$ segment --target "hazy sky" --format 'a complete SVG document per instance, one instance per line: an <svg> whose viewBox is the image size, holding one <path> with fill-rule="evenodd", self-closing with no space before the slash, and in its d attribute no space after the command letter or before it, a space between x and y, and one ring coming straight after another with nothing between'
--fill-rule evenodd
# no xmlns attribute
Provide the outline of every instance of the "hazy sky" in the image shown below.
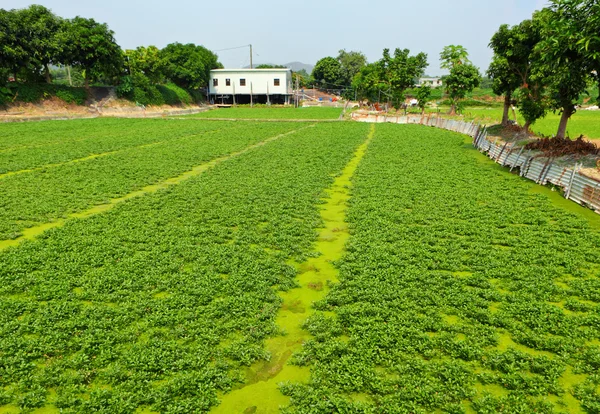
<svg viewBox="0 0 600 414"><path fill-rule="evenodd" d="M545 5L546 0L429 0L420 2L396 0L365 1L347 0L320 0L288 1L262 0L248 1L236 0L214 1L192 0L169 1L145 0L103 0L99 1L79 0L40 0L36 2L16 0L0 0L0 9L24 8L34 3L45 5L61 17L83 16L107 23L114 32L118 43L125 49L151 45L161 48L172 42L201 44L213 51L253 43L255 63L284 63L295 61L312 64L322 57L335 56L340 49L362 51L371 62L380 58L383 48L409 48L413 54L423 51L429 55L428 74L439 75L439 53L446 44L461 44L467 48L474 63L483 71L487 70L492 54L487 46L491 37L502 23L517 24ZM249 53L247 49L216 52L225 67L242 67L249 64Z"/></svg>

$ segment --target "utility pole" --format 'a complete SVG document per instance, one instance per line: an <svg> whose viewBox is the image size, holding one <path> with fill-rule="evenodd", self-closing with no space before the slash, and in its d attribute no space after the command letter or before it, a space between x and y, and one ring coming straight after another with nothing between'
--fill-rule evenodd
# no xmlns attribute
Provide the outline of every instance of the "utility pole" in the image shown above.
<svg viewBox="0 0 600 414"><path fill-rule="evenodd" d="M249 45L250 51L250 69L253 69L253 57L252 48L252 44Z"/></svg>
<svg viewBox="0 0 600 414"><path fill-rule="evenodd" d="M68 77L69 85L72 86L73 86L72 81L70 67L69 65L66 65L67 77Z"/></svg>
<svg viewBox="0 0 600 414"><path fill-rule="evenodd" d="M299 82L299 77L296 73L296 105L295 105L297 109L299 106L300 95Z"/></svg>

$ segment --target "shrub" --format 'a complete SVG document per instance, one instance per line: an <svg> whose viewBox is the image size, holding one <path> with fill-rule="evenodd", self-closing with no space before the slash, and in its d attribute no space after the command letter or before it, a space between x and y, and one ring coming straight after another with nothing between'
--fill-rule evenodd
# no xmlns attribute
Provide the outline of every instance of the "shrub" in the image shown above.
<svg viewBox="0 0 600 414"><path fill-rule="evenodd" d="M8 85L6 88L2 88L0 95L0 105L5 104L11 101L30 103L34 103L55 96L68 103L74 103L79 105L83 105L87 98L87 91L83 88L52 84L17 83Z"/></svg>
<svg viewBox="0 0 600 414"><path fill-rule="evenodd" d="M162 85L158 86L166 104L171 105L175 105L179 104L190 105L193 101L192 97L189 92L182 88L172 83L166 85Z"/></svg>
<svg viewBox="0 0 600 414"><path fill-rule="evenodd" d="M68 103L73 103L79 105L84 105L87 98L87 91L83 88L77 88L65 86L60 86L56 85L58 89L55 95L60 99Z"/></svg>

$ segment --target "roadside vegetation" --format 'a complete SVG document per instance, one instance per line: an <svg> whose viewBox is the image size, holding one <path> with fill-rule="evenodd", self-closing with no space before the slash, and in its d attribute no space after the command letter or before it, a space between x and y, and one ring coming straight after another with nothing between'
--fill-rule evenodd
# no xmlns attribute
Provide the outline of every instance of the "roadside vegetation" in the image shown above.
<svg viewBox="0 0 600 414"><path fill-rule="evenodd" d="M114 34L107 25L90 18L76 17L72 19L66 19L56 15L42 5L33 5L25 9L0 10L0 106L20 102L29 103L55 96L69 103L83 104L91 86L117 86L117 96L133 101L140 105L188 105L203 100L199 89L208 85L209 70L221 67L216 55L204 47L191 44L172 43L161 49L151 46L123 51L114 39Z"/></svg>

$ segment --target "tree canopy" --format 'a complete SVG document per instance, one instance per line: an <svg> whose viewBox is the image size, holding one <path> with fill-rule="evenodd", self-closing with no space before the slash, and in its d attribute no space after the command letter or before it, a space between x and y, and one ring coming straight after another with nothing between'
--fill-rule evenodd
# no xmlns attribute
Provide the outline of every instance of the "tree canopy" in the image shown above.
<svg viewBox="0 0 600 414"><path fill-rule="evenodd" d="M116 77L122 72L123 64L123 58L121 49L114 39L114 34L106 24L96 22L94 19L83 18L78 16L66 22L58 36L62 45L61 60L64 64L81 67L85 73L86 86L92 81L98 80L104 77Z"/></svg>
<svg viewBox="0 0 600 414"><path fill-rule="evenodd" d="M457 45L449 45L444 48L440 55L441 67L450 71L449 75L444 77L444 83L446 92L451 102L451 114L455 114L461 100L465 98L467 94L480 84L481 78L478 68L473 65L468 58L468 52L463 46Z"/></svg>
<svg viewBox="0 0 600 414"><path fill-rule="evenodd" d="M164 63L165 76L177 85L183 88L199 88L208 85L210 74L210 70L222 67L218 62L217 55L204 47L193 44L172 43L168 45L160 52Z"/></svg>

